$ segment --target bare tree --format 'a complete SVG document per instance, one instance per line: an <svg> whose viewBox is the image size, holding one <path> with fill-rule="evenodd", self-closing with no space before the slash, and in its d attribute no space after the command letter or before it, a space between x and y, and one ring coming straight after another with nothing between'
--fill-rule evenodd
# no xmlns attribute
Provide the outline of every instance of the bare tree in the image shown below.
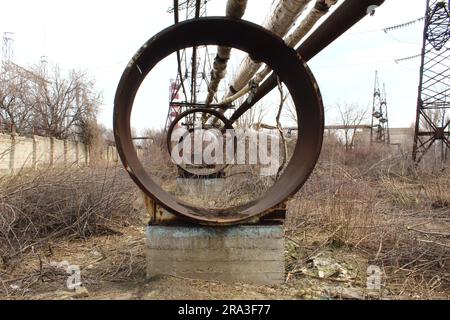
<svg viewBox="0 0 450 320"><path fill-rule="evenodd" d="M11 63L2 65L0 73L0 124L3 130L11 133L16 132L22 134L27 134L31 132L30 119L32 116L33 99L29 96L32 78L25 70Z"/></svg>
<svg viewBox="0 0 450 320"><path fill-rule="evenodd" d="M106 128L106 127L102 125L101 128L103 133L103 137L105 141L109 144L110 143L114 143L115 139L114 136L114 132L112 128Z"/></svg>
<svg viewBox="0 0 450 320"><path fill-rule="evenodd" d="M241 116L236 122L237 126L242 129L246 130L251 128L258 129L259 129L267 112L266 109L262 103L259 103L250 109ZM237 104L240 105L245 100L242 98L237 100Z"/></svg>
<svg viewBox="0 0 450 320"><path fill-rule="evenodd" d="M340 121L344 128L344 140L346 151L353 149L355 144L355 138L358 126L359 126L367 119L368 115L367 108L362 108L355 104L347 104L343 105L337 104L337 106L339 113Z"/></svg>
<svg viewBox="0 0 450 320"><path fill-rule="evenodd" d="M67 77L63 76L58 66L55 66L47 82L42 81L37 83L33 88L33 94L35 102L33 110L33 125L41 134L61 139L65 139L76 136L80 137L85 142L89 142L89 127L96 123L96 117L101 100L100 95L94 91L94 81L88 79L86 74L82 72L71 70Z"/></svg>
<svg viewBox="0 0 450 320"><path fill-rule="evenodd" d="M0 72L0 124L3 130L21 135L36 134L53 137L60 139L76 138L88 143L92 138L92 133L97 130L92 127L97 125L96 117L101 100L99 94L94 91L94 82L87 77L85 73L71 70L65 77L56 65L49 76L42 68L37 67L30 71L13 63L2 64Z"/></svg>

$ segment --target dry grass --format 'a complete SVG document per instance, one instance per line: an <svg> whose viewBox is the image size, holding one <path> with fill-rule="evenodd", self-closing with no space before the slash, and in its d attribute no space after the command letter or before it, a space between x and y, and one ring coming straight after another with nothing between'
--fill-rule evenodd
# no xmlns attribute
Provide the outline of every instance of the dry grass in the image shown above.
<svg viewBox="0 0 450 320"><path fill-rule="evenodd" d="M368 265L377 265L384 271L384 289L388 294L402 296L406 295L417 298L435 296L448 296L450 287L450 171L427 172L415 170L405 159L391 154L389 150L371 155L365 149L344 153L338 148L326 150L313 176L302 191L290 203L290 213L287 234L307 249L303 256L291 263L290 270L294 269L303 264L320 250L333 250L339 248L360 253L366 260ZM361 278L360 285L364 287L365 275Z"/></svg>
<svg viewBox="0 0 450 320"><path fill-rule="evenodd" d="M136 214L131 206L136 196L136 189L120 167L113 167L54 169L30 172L23 172L19 175L2 177L0 181L0 255L3 262L7 264L13 258L29 252L34 246L41 245L52 239L59 237L84 238L94 235L109 233L114 233L114 228L126 225L136 219Z"/></svg>
<svg viewBox="0 0 450 320"><path fill-rule="evenodd" d="M0 292L9 297L21 298L32 292L43 290L53 291L61 288L67 277L66 271L51 264L68 259L74 264L82 266L93 264L92 272L83 271L85 283L95 285L100 281L124 279L131 276L144 266L142 258L143 241L139 244L130 243L122 232L131 228L135 225L143 226L142 216L142 206L137 205L140 194L125 171L115 164L110 167L102 167L59 169L51 169L40 171L22 171L20 175L0 177Z"/></svg>
<svg viewBox="0 0 450 320"><path fill-rule="evenodd" d="M319 281L333 281L304 278L298 271L305 267L312 258L324 253L338 256L342 264L357 265L359 273L345 285L364 288L367 277L365 270L369 264L379 266L383 272L383 292L384 296L414 298L448 297L450 290L450 171L429 171L414 169L407 160L386 150L363 148L347 153L336 143L326 144L322 157L313 175L301 192L290 201L287 225L287 277L297 279L293 286L311 281L321 297ZM67 276L64 272L51 266L50 262L69 258L71 263L83 266L83 280L90 286L101 286L104 281L131 281L142 279L145 267L142 212L132 206L140 195L126 173L118 167L110 167L30 172L0 179L0 283L0 291L9 296L18 296L9 285L20 282L21 291L19 297L29 288L37 290L47 284L62 283ZM244 189L239 175L228 183L235 186L228 191L233 198L241 198L242 192L258 194L266 188L263 180L259 185L249 178L248 191ZM162 156L148 163L162 183L174 178L176 171L164 172L168 159ZM18 264L26 265L23 269L13 271Z"/></svg>

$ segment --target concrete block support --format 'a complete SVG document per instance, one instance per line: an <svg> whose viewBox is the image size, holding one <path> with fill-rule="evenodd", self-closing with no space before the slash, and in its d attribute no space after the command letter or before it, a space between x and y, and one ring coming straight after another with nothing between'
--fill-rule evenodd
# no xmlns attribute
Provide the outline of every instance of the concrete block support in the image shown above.
<svg viewBox="0 0 450 320"><path fill-rule="evenodd" d="M177 178L177 193L192 197L195 197L199 195L204 195L204 200L209 201L214 200L218 198L223 196L225 186L224 179L197 179L181 178Z"/></svg>
<svg viewBox="0 0 450 320"><path fill-rule="evenodd" d="M164 275L171 275L196 279L230 282L236 282L266 285L283 284L285 271L284 254L284 229L282 225L256 225L254 226L241 226L225 228L219 228L188 226L149 226L146 233L147 247L146 251L147 257L147 277L151 278Z"/></svg>

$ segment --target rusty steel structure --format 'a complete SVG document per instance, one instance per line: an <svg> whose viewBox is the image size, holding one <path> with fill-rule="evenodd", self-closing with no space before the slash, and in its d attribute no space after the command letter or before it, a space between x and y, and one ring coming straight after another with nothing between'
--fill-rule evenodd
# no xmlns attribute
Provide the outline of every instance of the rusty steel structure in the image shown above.
<svg viewBox="0 0 450 320"><path fill-rule="evenodd" d="M371 144L376 143L389 145L390 143L389 118L388 115L388 109L385 83L382 88L379 81L378 72L377 70L375 73L375 80L373 98L372 121L370 135L370 140Z"/></svg>
<svg viewBox="0 0 450 320"><path fill-rule="evenodd" d="M450 62L450 1L446 0L427 0L423 38L423 46L421 58L420 81L417 108L417 113L413 153L413 158L416 163L420 162L429 150L439 142L441 162L445 162L450 148Z"/></svg>
<svg viewBox="0 0 450 320"><path fill-rule="evenodd" d="M197 97L199 86L198 81L205 78L205 74L201 73L199 78L198 72L200 63L199 54L199 48L195 45L190 51L185 48L176 51L177 67L177 74L175 79L170 81L169 94L169 108L165 128L167 130L178 115L191 108L191 104L195 105L197 102ZM206 15L206 9L207 1L203 0L188 0L184 1L174 0L174 5L167 11L174 14L174 23L178 24L182 19L186 20L197 19ZM184 11L186 13L183 17L179 14ZM205 53L208 54L207 50Z"/></svg>
<svg viewBox="0 0 450 320"><path fill-rule="evenodd" d="M209 69L212 69L211 57L209 55L208 47L201 48L196 45L191 48L185 48L176 51L177 69L177 75L175 79L170 82L169 93L169 110L165 126L166 137L169 142L174 129L182 126L180 120L184 120L184 125L190 129L194 128L194 120L193 113L188 111L202 107L206 104L199 103L198 98L201 88L202 83L207 81L206 66L208 63ZM207 9L207 0L187 0L183 2L178 0L173 0L173 7L167 11L174 14L174 23L177 24L181 22L181 13L185 12L184 20L188 20L197 19L206 15ZM183 178L190 178L200 176L205 179L223 177L224 173L219 171L204 175L197 175L183 167L177 166L179 176ZM207 104L211 107L217 107L213 104ZM200 68L203 63L203 70ZM178 117L183 114L182 118Z"/></svg>
<svg viewBox="0 0 450 320"><path fill-rule="evenodd" d="M384 0L346 0L296 49L291 48L279 37L258 25L246 21L222 17L209 17L180 22L162 31L145 43L129 63L122 76L116 93L114 111L114 133L119 154L126 171L155 207L162 208L179 219L192 223L213 226L227 226L248 223L272 214L285 206L287 200L301 188L310 176L318 160L322 145L324 129L324 119L323 104L318 86L306 62L324 49L356 23L384 2ZM199 112L219 117L226 127L231 127L242 115L282 82L290 92L297 116L298 135L302 138L297 140L292 157L279 178L262 197L246 204L222 209L203 209L183 202L162 189L147 173L137 154L132 139L130 122L134 99L141 84L154 67L164 58L183 49L208 45L223 46L237 49L249 54L254 61L262 61L274 71L254 92L252 97L243 102L230 118L218 114L210 104L206 110L202 110L202 105L194 101L192 107ZM178 115L177 121L188 113Z"/></svg>

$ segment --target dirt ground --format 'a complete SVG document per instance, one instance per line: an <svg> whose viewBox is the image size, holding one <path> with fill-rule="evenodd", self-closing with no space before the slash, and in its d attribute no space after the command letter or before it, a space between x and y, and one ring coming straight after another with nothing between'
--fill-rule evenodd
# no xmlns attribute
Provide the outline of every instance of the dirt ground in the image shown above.
<svg viewBox="0 0 450 320"><path fill-rule="evenodd" d="M114 169L81 171L68 177L64 172L46 173L4 181L0 200L0 246L0 299L135 299L255 299L450 299L450 176L448 172L432 173L402 173L402 167L393 172L390 165L386 170L373 165L375 172L353 165L339 165L333 162L325 162L318 165L314 174L299 194L288 202L288 217L285 224L285 283L277 286L256 286L248 284L230 284L169 276L157 279L146 280L146 269L144 233L148 219L141 196L124 172ZM369 269L377 267L381 290L368 290ZM81 289L71 290L67 286L77 281L76 274L80 275Z"/></svg>
<svg viewBox="0 0 450 320"><path fill-rule="evenodd" d="M211 281L202 281L168 276L157 279L147 280L145 274L144 237L144 228L128 227L114 234L100 236L83 240L79 239L51 242L39 250L33 250L18 266L12 260L9 265L3 266L1 285L7 294L0 297L4 299L51 300L93 299L124 300L162 300L245 299L253 300L268 299L395 299L414 299L414 296L399 296L392 292L369 292L365 290L367 262L361 254L348 249L335 249L331 246L324 246L314 255L326 263L331 271L327 276L328 269L319 274L310 263L297 270L292 270L286 274L286 283L278 286L256 286L248 284L228 284ZM66 282L69 276L64 269L63 263L80 266L83 289L73 291L67 289ZM288 269L298 249L295 241L286 238L286 262Z"/></svg>

